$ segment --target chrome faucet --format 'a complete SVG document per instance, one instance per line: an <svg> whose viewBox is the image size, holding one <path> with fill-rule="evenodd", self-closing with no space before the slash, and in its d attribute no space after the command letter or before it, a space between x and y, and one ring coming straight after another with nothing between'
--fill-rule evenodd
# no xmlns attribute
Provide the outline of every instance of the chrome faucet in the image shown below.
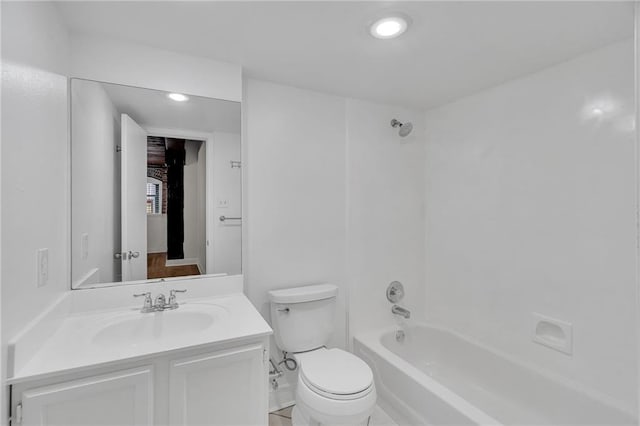
<svg viewBox="0 0 640 426"><path fill-rule="evenodd" d="M164 310L164 309L166 305L166 299L164 295L165 294L160 294L157 296L156 297L154 305L155 310Z"/></svg>
<svg viewBox="0 0 640 426"><path fill-rule="evenodd" d="M155 298L155 304L152 300L151 293L147 292L139 294L134 294L133 297L145 297L143 307L140 312L145 313L176 309L180 306L179 305L176 300L176 293L183 293L188 290L171 290L169 299L168 303L164 294L160 294Z"/></svg>
<svg viewBox="0 0 640 426"><path fill-rule="evenodd" d="M409 319L410 317L410 312L409 310L398 305L393 305L391 310L393 314L399 315L405 318L405 319Z"/></svg>

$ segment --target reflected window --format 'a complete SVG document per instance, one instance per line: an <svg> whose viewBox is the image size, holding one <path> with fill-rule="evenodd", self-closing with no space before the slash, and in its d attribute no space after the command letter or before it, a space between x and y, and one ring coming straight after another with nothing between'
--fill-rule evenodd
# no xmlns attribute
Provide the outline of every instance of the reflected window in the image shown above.
<svg viewBox="0 0 640 426"><path fill-rule="evenodd" d="M162 182L156 179L152 178L147 178L146 201L146 210L147 214L161 214L162 186Z"/></svg>

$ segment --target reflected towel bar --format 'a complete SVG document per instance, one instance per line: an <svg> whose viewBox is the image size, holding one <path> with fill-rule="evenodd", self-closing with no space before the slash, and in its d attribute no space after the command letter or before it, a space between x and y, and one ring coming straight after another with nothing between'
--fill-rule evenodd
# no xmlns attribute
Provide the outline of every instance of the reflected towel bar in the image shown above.
<svg viewBox="0 0 640 426"><path fill-rule="evenodd" d="M227 220L240 220L243 218L239 217L230 217L220 216L219 219L222 223L223 222Z"/></svg>

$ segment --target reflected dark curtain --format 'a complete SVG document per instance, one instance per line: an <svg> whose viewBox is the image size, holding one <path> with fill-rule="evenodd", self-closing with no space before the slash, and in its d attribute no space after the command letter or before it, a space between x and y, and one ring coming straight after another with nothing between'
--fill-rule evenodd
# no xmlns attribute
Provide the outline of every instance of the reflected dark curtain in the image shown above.
<svg viewBox="0 0 640 426"><path fill-rule="evenodd" d="M185 140L179 139L167 138L166 162L167 166L167 189L168 193L167 202L167 259L184 259L184 179L185 149Z"/></svg>

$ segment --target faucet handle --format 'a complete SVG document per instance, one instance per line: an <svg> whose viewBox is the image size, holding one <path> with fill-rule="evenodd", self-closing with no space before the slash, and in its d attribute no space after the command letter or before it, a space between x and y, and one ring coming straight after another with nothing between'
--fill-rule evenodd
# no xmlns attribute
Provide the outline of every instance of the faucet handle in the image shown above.
<svg viewBox="0 0 640 426"><path fill-rule="evenodd" d="M144 292L146 293L134 294L133 297L145 297L144 302L144 304L142 310L143 313L149 312L154 309L153 308L153 304L151 296L151 292Z"/></svg>
<svg viewBox="0 0 640 426"><path fill-rule="evenodd" d="M178 308L178 304L176 300L176 293L184 293L188 291L184 289L177 290L173 289L171 290L170 291L170 295L169 299L168 304L167 303L169 309L174 309Z"/></svg>

